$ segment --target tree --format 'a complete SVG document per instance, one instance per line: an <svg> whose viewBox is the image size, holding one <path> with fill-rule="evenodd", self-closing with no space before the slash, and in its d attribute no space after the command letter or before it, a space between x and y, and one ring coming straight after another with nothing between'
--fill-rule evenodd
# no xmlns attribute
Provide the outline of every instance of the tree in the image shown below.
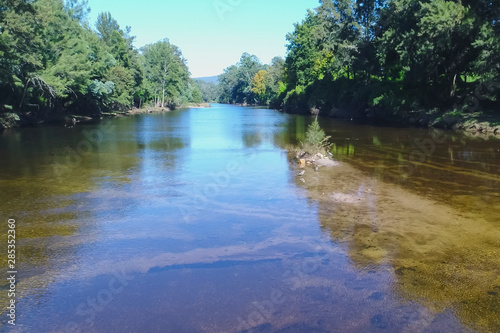
<svg viewBox="0 0 500 333"><path fill-rule="evenodd" d="M219 85L213 82L207 82L200 80L194 79L193 81L195 85L196 84L200 91L204 102L215 102L218 100L220 93L219 89Z"/></svg>
<svg viewBox="0 0 500 333"><path fill-rule="evenodd" d="M204 101L203 96L200 88L195 81L190 79L188 83L188 87L186 91L186 95L187 102L197 103L197 104L205 102Z"/></svg>
<svg viewBox="0 0 500 333"><path fill-rule="evenodd" d="M88 1L86 0L65 0L64 3L64 8L71 18L76 20L81 24L87 24L87 19L90 12L90 8L88 6Z"/></svg>
<svg viewBox="0 0 500 333"><path fill-rule="evenodd" d="M285 60L280 57L274 57L271 62L267 69L266 87L269 95L269 99L268 103L273 105L276 104L280 97L281 92L283 91L285 86L283 85L285 66Z"/></svg>
<svg viewBox="0 0 500 333"><path fill-rule="evenodd" d="M107 69L103 74L103 81L109 80L113 82L116 90L113 94L112 98L113 100L112 107L116 109L124 109L130 107L134 101L138 107L141 103L140 92L144 75L144 71L139 57L139 53L134 48L132 44L134 37L130 36L131 28L127 26L124 32L120 27L117 21L113 18L109 12L103 12L98 17L96 24L96 28L99 34L106 47L106 51L113 56L115 61L114 68Z"/></svg>
<svg viewBox="0 0 500 333"><path fill-rule="evenodd" d="M425 1L414 3L407 0L394 0L384 13L386 25L378 43L380 50L378 54L382 65L390 76L403 79L406 89L419 89L432 95L443 103L451 104L456 94L457 85L461 79L462 75L470 74L472 69L471 65L479 51L472 46L481 40L477 23L471 15L470 9L459 2L441 0Z"/></svg>
<svg viewBox="0 0 500 333"><path fill-rule="evenodd" d="M171 107L175 107L180 104L179 98L187 86L189 75L186 63L179 48L169 43L168 38L153 44L146 45L143 49L145 64L144 63L146 79L151 83L154 90L153 95L157 96L161 93L161 102L160 106L163 107L167 104Z"/></svg>
<svg viewBox="0 0 500 333"><path fill-rule="evenodd" d="M97 115L104 111L115 110L124 110L134 105L139 106L143 103L155 99L159 102L158 93L162 92L161 104L173 107L187 101L201 101L202 93L197 85L189 82L189 74L185 60L178 48L164 41L145 47L145 57L133 46L134 39L128 26L123 30L109 12L100 13L93 31L87 23L88 6L86 0L0 0L0 111L12 110L16 112L25 111L33 117L44 117L51 111ZM144 80L147 72L149 80Z"/></svg>
<svg viewBox="0 0 500 333"><path fill-rule="evenodd" d="M97 16L96 28L99 35L106 44L110 46L113 31L119 31L120 29L118 22L113 18L109 12L102 12Z"/></svg>
<svg viewBox="0 0 500 333"><path fill-rule="evenodd" d="M221 97L220 95L221 102L230 103L241 103L254 104L256 101L256 94L252 91L254 78L259 71L265 69L265 67L255 55L251 55L247 53L244 53L237 64L229 67L225 69L223 74L219 76L219 80L221 88Z"/></svg>
<svg viewBox="0 0 500 333"><path fill-rule="evenodd" d="M37 34L36 17L36 10L34 5L30 1L14 0L4 0L0 5L0 96L3 104L17 107L23 104L23 99L27 92L27 87L34 73L42 64L42 58L40 52L36 52L40 47L42 42Z"/></svg>
<svg viewBox="0 0 500 333"><path fill-rule="evenodd" d="M112 103L111 107L114 109L128 109L132 105L133 97L132 93L134 85L134 79L130 71L121 65L117 65L110 68L107 72L104 78L104 81L113 83L113 93L111 96Z"/></svg>
<svg viewBox="0 0 500 333"><path fill-rule="evenodd" d="M224 69L224 73L219 76L220 88L220 94L219 101L223 103L236 103L236 95L235 90L238 84L238 73L239 69L235 64Z"/></svg>
<svg viewBox="0 0 500 333"><path fill-rule="evenodd" d="M253 79L251 91L256 95L258 100L263 104L267 104L267 90L266 83L268 75L268 72L264 70L260 70L260 71L256 73Z"/></svg>
<svg viewBox="0 0 500 333"><path fill-rule="evenodd" d="M284 92L280 96L285 107L309 110L347 108L355 112L362 112L370 107L377 107L396 113L437 107L441 109L452 108L457 101L473 94L474 88L466 80L497 80L500 76L500 3L486 0L475 1L421 0L322 0L319 7L312 11L308 11L306 17L287 37L288 44L283 88ZM490 109L500 93L492 87L488 87Z"/></svg>

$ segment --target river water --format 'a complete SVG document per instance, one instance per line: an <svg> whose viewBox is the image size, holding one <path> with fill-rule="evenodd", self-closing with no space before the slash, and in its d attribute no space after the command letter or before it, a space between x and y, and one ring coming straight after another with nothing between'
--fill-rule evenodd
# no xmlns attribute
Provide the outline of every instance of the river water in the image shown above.
<svg viewBox="0 0 500 333"><path fill-rule="evenodd" d="M311 118L284 114L271 110L213 104L213 108L131 116L73 128L46 127L9 130L0 135L0 201L2 245L7 243L7 219L16 219L16 326L7 324L7 282L2 276L2 332L423 332L500 332L500 140L426 129L376 127L326 119L319 120L333 144L332 153L341 166L317 170L306 166L304 176L298 176L299 166L287 156L284 146L302 141ZM7 277L7 253L1 257L2 275Z"/></svg>

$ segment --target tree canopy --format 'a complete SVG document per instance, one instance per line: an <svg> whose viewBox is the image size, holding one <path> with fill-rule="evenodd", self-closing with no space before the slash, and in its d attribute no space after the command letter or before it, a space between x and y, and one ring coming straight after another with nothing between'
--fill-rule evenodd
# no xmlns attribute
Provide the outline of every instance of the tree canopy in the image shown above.
<svg viewBox="0 0 500 333"><path fill-rule="evenodd" d="M374 108L393 113L402 113L421 109L450 108L474 93L478 83L499 79L500 13L498 3L489 1L407 0L372 0L368 1L352 0L322 0L319 7L309 12L304 20L295 26L295 31L287 35L288 45L285 74L286 94L281 95L283 106L293 108L318 108L326 114L337 108L348 108L354 112ZM490 89L489 102L496 101L498 92Z"/></svg>
<svg viewBox="0 0 500 333"><path fill-rule="evenodd" d="M154 44L146 45L142 51L144 56L145 76L149 83L149 94L155 97L162 108L167 105L174 106L182 104L181 99L182 94L188 87L189 72L186 63L179 48L169 43L168 38Z"/></svg>
<svg viewBox="0 0 500 333"><path fill-rule="evenodd" d="M321 0L318 8L308 11L304 20L296 24L294 30L286 36L287 44L287 53L285 61L277 60L270 65L261 65L257 58L244 53L238 64L228 67L220 77L221 87L221 101L231 103L268 104L293 112L318 112L331 115L343 109L343 116L365 115L368 111L397 117L424 110L453 110L460 112L468 108L467 102L472 99L481 104L482 110L499 110L500 77L500 2L463 0Z"/></svg>
<svg viewBox="0 0 500 333"><path fill-rule="evenodd" d="M264 64L254 55L244 53L237 64L227 67L219 78L219 87L191 79L186 62L179 48L164 39L138 50L133 46L134 38L128 25L123 29L109 12L100 13L94 25L87 23L89 9L85 0L0 0L0 112L12 111L44 116L52 112L72 112L94 115L111 110L123 110L148 103L163 107L176 107L187 102L215 101L244 104L265 104L295 112L309 111L331 114L346 109L350 115L366 113L368 109L396 116L420 110L467 110L467 102L473 97L484 109L499 110L499 84L488 84L500 81L500 2L483 0L321 0L318 7L307 12L304 20L296 25L287 36L287 59L275 58L268 64Z"/></svg>
<svg viewBox="0 0 500 333"><path fill-rule="evenodd" d="M201 100L199 88L190 81L188 68L180 50L166 39L137 50L133 45L134 37L130 35L131 30L128 26L123 30L109 12L99 13L94 30L87 21L88 7L86 1L70 0L0 0L0 111L28 112L40 117L52 112L68 112L92 115L111 110L123 110L149 103L173 107L192 100ZM158 98L161 90L162 98Z"/></svg>
<svg viewBox="0 0 500 333"><path fill-rule="evenodd" d="M273 58L270 65L263 65L255 55L244 53L241 57L239 63L225 69L223 74L219 76L220 88L220 94L219 101L226 103L253 104L259 104L266 105L272 103L278 94L279 86L283 76L284 60L279 57Z"/></svg>

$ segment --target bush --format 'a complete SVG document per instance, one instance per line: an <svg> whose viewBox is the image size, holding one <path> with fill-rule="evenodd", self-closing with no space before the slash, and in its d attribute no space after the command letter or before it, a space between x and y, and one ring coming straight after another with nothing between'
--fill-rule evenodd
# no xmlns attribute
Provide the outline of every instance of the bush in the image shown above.
<svg viewBox="0 0 500 333"><path fill-rule="evenodd" d="M320 153L324 154L328 151L330 147L330 143L328 141L330 138L330 136L326 136L324 131L321 128L318 122L317 117L308 127L306 134L305 141L301 143L302 148L306 153L311 154L315 154Z"/></svg>

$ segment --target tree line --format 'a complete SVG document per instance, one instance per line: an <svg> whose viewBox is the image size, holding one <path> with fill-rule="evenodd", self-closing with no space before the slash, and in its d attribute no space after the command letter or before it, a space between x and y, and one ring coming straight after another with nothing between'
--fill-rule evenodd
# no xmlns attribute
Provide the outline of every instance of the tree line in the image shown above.
<svg viewBox="0 0 500 333"><path fill-rule="evenodd" d="M86 1L70 0L0 0L0 112L27 113L41 117L47 114L64 113L96 115L113 110L124 110L145 105L174 108L187 102L202 102L201 90L197 84L191 80L186 61L180 50L167 39L146 46L139 50L133 46L134 39L128 26L123 30L109 12L100 13L94 27L90 26L87 17L90 10Z"/></svg>
<svg viewBox="0 0 500 333"><path fill-rule="evenodd" d="M295 25L295 30L287 35L287 54L284 64L278 60L270 65L262 65L255 56L244 54L238 64L227 68L220 77L222 91L220 100L231 103L268 104L293 112L307 112L329 114L360 115L372 112L384 113L392 117L405 116L414 112L423 111L429 113L448 110L459 113L479 109L470 107L471 102L480 103L483 110L499 110L500 74L500 2L485 0L321 0L318 8L308 11L304 21Z"/></svg>
<svg viewBox="0 0 500 333"><path fill-rule="evenodd" d="M219 75L219 101L223 103L240 104L269 104L274 103L279 89L283 79L284 61L281 57L274 57L269 65L262 64L256 56L244 53L238 63L225 69L223 74Z"/></svg>

